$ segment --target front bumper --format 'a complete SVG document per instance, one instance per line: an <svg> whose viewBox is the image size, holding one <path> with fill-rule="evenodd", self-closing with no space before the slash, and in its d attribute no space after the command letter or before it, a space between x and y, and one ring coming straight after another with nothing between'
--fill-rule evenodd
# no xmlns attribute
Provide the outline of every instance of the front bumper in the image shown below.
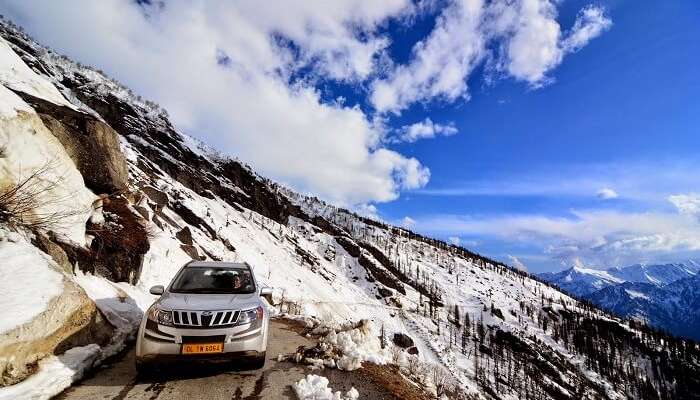
<svg viewBox="0 0 700 400"><path fill-rule="evenodd" d="M266 351L268 335L269 320L265 317L259 327L244 325L227 328L201 329L192 329L159 325L148 321L145 317L139 329L136 346L136 357L139 362L149 362L175 360L207 360L236 359L242 357L259 356ZM182 354L182 342L208 342L207 337L216 337L214 341L219 342L223 341L223 352L212 354Z"/></svg>

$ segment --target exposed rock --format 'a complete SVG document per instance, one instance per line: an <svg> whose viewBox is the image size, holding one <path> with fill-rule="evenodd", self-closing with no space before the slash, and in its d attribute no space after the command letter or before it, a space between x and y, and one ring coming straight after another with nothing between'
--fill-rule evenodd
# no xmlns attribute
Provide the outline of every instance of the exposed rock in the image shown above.
<svg viewBox="0 0 700 400"><path fill-rule="evenodd" d="M166 193L151 186L145 186L141 188L141 191L147 195L149 199L155 203L160 206L167 206L169 203L169 199L167 193Z"/></svg>
<svg viewBox="0 0 700 400"><path fill-rule="evenodd" d="M345 236L336 236L335 239L337 243L341 245L348 254L353 257L359 257L361 254L361 250L359 246L351 239Z"/></svg>
<svg viewBox="0 0 700 400"><path fill-rule="evenodd" d="M37 361L49 355L62 353L70 348L95 343L102 345L108 344L113 333L113 328L102 316L93 302L78 285L66 278L64 282L64 288L62 293L51 300L46 310L29 322L4 333L0 334L0 386L10 385L21 381L34 371Z"/></svg>
<svg viewBox="0 0 700 400"><path fill-rule="evenodd" d="M88 233L95 236L92 242L88 260L84 259L78 264L81 270L98 274L116 282L125 281L133 284L137 281L139 276L144 254L148 252L150 247L146 225L146 220L131 209L128 200L121 196L115 196L104 202L104 210L105 222L99 225L88 223Z"/></svg>
<svg viewBox="0 0 700 400"><path fill-rule="evenodd" d="M55 243L48 237L42 233L36 232L33 244L41 250L51 256L55 262L59 265L62 270L71 275L73 271L73 265L70 261L66 253L61 246Z"/></svg>
<svg viewBox="0 0 700 400"><path fill-rule="evenodd" d="M366 254L361 254L358 260L359 264L364 267L369 275L384 285L397 291L402 294L406 294L403 284L390 272L380 267L371 259Z"/></svg>
<svg viewBox="0 0 700 400"><path fill-rule="evenodd" d="M236 250L236 249L227 238L222 238L221 241L225 248L230 251L233 252L237 251Z"/></svg>
<svg viewBox="0 0 700 400"><path fill-rule="evenodd" d="M393 337L393 343L398 346L405 349L408 348L414 347L414 342L412 338L406 334L402 333L395 333Z"/></svg>
<svg viewBox="0 0 700 400"><path fill-rule="evenodd" d="M414 346L407 349L407 353L413 355L418 355L419 353L419 349L418 351L417 347Z"/></svg>
<svg viewBox="0 0 700 400"><path fill-rule="evenodd" d="M202 260L207 258L203 256L200 256L196 247L192 245L181 244L180 247L186 254L190 256L192 260Z"/></svg>
<svg viewBox="0 0 700 400"><path fill-rule="evenodd" d="M22 98L33 106L46 126L62 144L84 178L86 186L97 193L110 193L126 190L128 186L128 173L126 160L121 150L117 133L110 126L90 115L76 111L64 106L57 105L24 93L18 93Z"/></svg>
<svg viewBox="0 0 700 400"><path fill-rule="evenodd" d="M172 209L187 223L200 229L207 234L213 239L217 237L216 232L208 223L198 216L186 206L182 203L178 201L172 204Z"/></svg>
<svg viewBox="0 0 700 400"><path fill-rule="evenodd" d="M379 287L378 289L379 295L385 298L387 297L391 297L393 295L393 291L389 289L383 287Z"/></svg>
<svg viewBox="0 0 700 400"><path fill-rule="evenodd" d="M188 226L187 226L182 229L176 233L176 237L182 244L192 246L193 244L193 240L191 231Z"/></svg>

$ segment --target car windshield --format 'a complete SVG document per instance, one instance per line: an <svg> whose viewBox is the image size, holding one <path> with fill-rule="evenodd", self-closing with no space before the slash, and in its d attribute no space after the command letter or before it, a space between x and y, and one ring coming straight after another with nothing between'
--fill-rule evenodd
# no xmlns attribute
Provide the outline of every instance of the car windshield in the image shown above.
<svg viewBox="0 0 700 400"><path fill-rule="evenodd" d="M175 279L171 287L170 291L176 293L205 293L238 294L249 294L255 292L255 286L250 269L245 267L225 267L193 266L184 268Z"/></svg>

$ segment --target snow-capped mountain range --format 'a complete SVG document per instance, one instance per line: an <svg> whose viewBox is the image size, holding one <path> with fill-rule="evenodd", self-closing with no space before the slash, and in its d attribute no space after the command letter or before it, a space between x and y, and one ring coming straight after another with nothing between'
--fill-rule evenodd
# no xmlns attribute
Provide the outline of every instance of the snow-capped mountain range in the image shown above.
<svg viewBox="0 0 700 400"><path fill-rule="evenodd" d="M698 294L700 290L700 264L693 259L682 263L658 264L651 265L639 264L621 268L612 268L605 270L577 267L573 267L557 273L541 273L539 277L576 296L588 300L604 309L626 318L635 318L675 334L700 340L700 305Z"/></svg>
<svg viewBox="0 0 700 400"><path fill-rule="evenodd" d="M0 24L0 188L0 198L30 198L29 212L0 202L0 259L12 268L0 266L0 307L3 311L0 327L0 399L50 398L79 378L83 372L121 349L154 298L147 291L152 285L168 283L182 264L192 259L247 261L262 284L275 288L270 312L296 314L330 326L365 319L379 348L379 336L408 335L415 344L411 354L394 347L396 357L385 358L359 353L348 354L359 367L362 361L393 362L410 359L405 375L422 387L436 389L424 365L441 366L447 373L457 399L626 399L691 398L700 392L700 350L696 344L652 331L642 324L626 321L577 300L534 277L466 249L367 218L284 187L255 173L253 169L200 143L176 129L165 112L94 69L82 66L40 45L10 24ZM621 280L607 273L608 281Z"/></svg>
<svg viewBox="0 0 700 400"><path fill-rule="evenodd" d="M576 296L586 296L603 288L628 282L635 283L644 283L659 287L674 282L678 280L695 276L700 270L700 262L689 260L683 263L657 264L637 264L625 267L616 267L604 270L574 266L570 268L556 273L549 272L538 274L541 278Z"/></svg>

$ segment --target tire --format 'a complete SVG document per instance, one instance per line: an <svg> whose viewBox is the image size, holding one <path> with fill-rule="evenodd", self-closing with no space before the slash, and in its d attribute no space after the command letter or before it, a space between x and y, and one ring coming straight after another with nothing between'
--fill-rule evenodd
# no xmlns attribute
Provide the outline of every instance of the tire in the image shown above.
<svg viewBox="0 0 700 400"><path fill-rule="evenodd" d="M254 369L261 369L264 367L266 360L266 352L262 352L259 356L252 358L251 363L251 367Z"/></svg>
<svg viewBox="0 0 700 400"><path fill-rule="evenodd" d="M135 366L137 377L146 378L151 377L153 373L153 366L147 363L140 361L136 361Z"/></svg>

